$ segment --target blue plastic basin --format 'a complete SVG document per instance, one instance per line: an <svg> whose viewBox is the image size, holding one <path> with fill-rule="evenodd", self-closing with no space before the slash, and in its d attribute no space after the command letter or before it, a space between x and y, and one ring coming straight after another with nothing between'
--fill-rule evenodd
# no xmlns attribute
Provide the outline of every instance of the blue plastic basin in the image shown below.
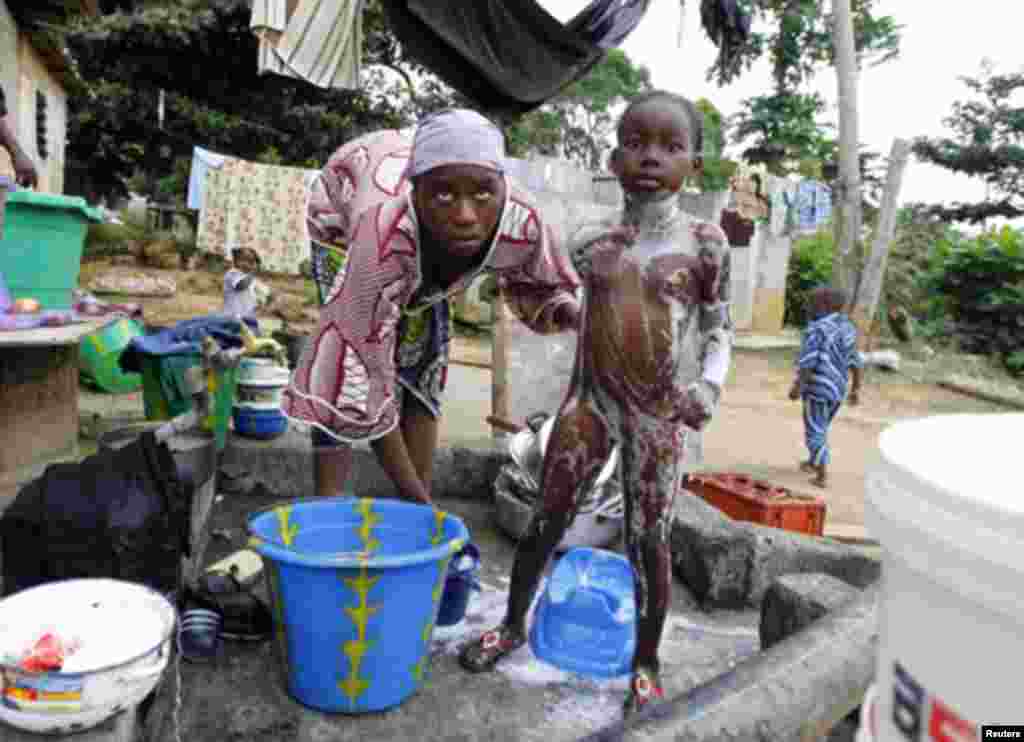
<svg viewBox="0 0 1024 742"><path fill-rule="evenodd" d="M615 553L587 547L577 547L567 551L553 571L538 604L530 635L531 646L538 658L569 672L605 678L621 676L630 672L636 644L635 631L636 618L633 569L627 559Z"/></svg>
<svg viewBox="0 0 1024 742"><path fill-rule="evenodd" d="M279 409L258 409L239 405L234 405L233 410L233 419L235 432L245 437L266 440L276 438L285 432L288 424L287 419Z"/></svg>
<svg viewBox="0 0 1024 742"><path fill-rule="evenodd" d="M419 689L427 673L428 653L451 558L470 538L461 519L430 507L396 501L341 497L299 501L254 514L248 521L251 546L264 557L264 572L275 616L278 652L289 693L302 704L321 711L351 713L377 712L399 705Z"/></svg>

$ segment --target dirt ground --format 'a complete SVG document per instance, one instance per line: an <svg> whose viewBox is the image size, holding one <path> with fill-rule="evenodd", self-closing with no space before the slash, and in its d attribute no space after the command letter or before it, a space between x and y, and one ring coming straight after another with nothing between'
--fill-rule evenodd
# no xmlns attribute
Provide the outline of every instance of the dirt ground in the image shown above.
<svg viewBox="0 0 1024 742"><path fill-rule="evenodd" d="M802 409L799 403L790 401L787 396L792 379L793 350L777 351L737 352L734 357L734 367L724 393L722 410L705 435L705 466L710 471L744 471L798 492L825 496L827 526L857 526L864 523L865 478L876 457L878 436L889 424L936 414L1002 412L1002 408L927 384L918 383L896 373L869 368L859 407L844 406L833 426L830 439L833 460L830 469L830 486L825 492L809 484L810 477L797 469L798 462L807 456L803 443Z"/></svg>

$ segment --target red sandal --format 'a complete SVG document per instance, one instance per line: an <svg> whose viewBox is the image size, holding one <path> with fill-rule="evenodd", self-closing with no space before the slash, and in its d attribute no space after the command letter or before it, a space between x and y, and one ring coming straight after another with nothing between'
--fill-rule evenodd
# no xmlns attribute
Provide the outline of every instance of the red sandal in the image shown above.
<svg viewBox="0 0 1024 742"><path fill-rule="evenodd" d="M471 672L477 673L491 670L499 660L524 645L526 641L525 635L503 624L487 632L477 639L464 647L460 654L460 662L465 669Z"/></svg>
<svg viewBox="0 0 1024 742"><path fill-rule="evenodd" d="M634 673L630 685L630 689L624 704L624 716L628 717L633 713L643 709L651 700L664 700L664 692L657 672L646 668L638 668Z"/></svg>

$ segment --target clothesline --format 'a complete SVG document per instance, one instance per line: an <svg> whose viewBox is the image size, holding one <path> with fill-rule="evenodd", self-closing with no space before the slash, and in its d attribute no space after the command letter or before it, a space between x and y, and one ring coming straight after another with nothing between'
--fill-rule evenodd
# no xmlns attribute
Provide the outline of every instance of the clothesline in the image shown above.
<svg viewBox="0 0 1024 742"><path fill-rule="evenodd" d="M195 147L190 177L188 207L200 210L197 244L199 251L223 255L230 264L234 249L247 248L259 255L261 270L298 275L303 261L310 257L306 212L314 181L320 174L319 170L259 164Z"/></svg>

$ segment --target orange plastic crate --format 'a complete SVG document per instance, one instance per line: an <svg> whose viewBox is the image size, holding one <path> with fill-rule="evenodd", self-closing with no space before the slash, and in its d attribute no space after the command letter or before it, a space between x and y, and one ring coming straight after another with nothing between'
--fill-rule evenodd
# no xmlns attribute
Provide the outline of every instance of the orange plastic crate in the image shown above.
<svg viewBox="0 0 1024 742"><path fill-rule="evenodd" d="M691 475L688 489L735 520L745 521L796 532L819 536L823 535L826 507L823 498L795 494L786 489L740 474L716 474Z"/></svg>

